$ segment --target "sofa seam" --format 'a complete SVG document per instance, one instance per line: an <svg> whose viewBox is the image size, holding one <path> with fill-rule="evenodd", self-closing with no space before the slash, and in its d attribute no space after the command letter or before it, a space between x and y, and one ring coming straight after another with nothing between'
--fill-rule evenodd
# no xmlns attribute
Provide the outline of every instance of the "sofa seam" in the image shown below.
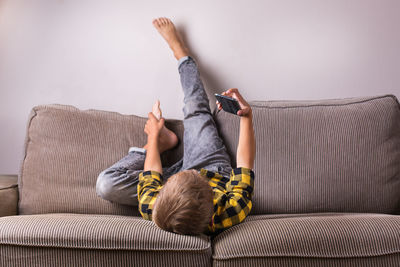
<svg viewBox="0 0 400 267"><path fill-rule="evenodd" d="M19 172L18 177L18 189L19 193L18 202L18 213L19 215L20 204L22 200L23 179L24 168L25 160L26 160L29 143L31 139L29 134L32 122L37 115L38 113L37 106L33 107L29 116L26 131L26 136L24 142L23 159L21 160Z"/></svg>
<svg viewBox="0 0 400 267"><path fill-rule="evenodd" d="M377 254L355 255L349 256L343 255L345 256L329 255L291 255L287 254L273 255L245 255L231 256L224 258L214 257L214 254L213 256L213 260L220 261L227 261L242 258L258 258L279 257L288 257L309 258L318 258L316 259L327 258L341 259L350 258L355 258L376 257L385 256L389 255L400 254L400 250L395 251Z"/></svg>
<svg viewBox="0 0 400 267"><path fill-rule="evenodd" d="M3 190L10 189L18 187L18 185L10 185L12 186L2 187L1 186L0 191Z"/></svg>
<svg viewBox="0 0 400 267"><path fill-rule="evenodd" d="M328 104L312 104L301 106L286 106L288 107L283 106L279 106L275 107L265 106L254 103L250 103L251 107L261 108L270 109L283 109L298 108L319 107L339 106L343 106L363 103L376 100L378 99L390 97L391 98L395 101L399 110L400 110L400 104L396 96L392 94L386 94L388 95L383 95L370 98L363 100L356 101L348 103L344 103L340 104L339 103L335 104L334 103ZM327 100L343 100L341 99L324 99ZM300 101L302 100L297 100Z"/></svg>
<svg viewBox="0 0 400 267"><path fill-rule="evenodd" d="M175 251L178 252L182 251L187 252L211 252L211 256L212 254L212 247L211 245L205 248L199 249L189 249L179 248L175 249L163 248L154 249L144 248L127 248L115 246L113 247L103 247L81 246L67 246L63 245L57 246L59 245L39 244L25 244L21 243L5 242L1 242L0 240L0 246L5 246L9 245L12 246L31 247L52 248L61 248L80 249L84 249L105 250L116 250L137 251L167 251L171 252Z"/></svg>

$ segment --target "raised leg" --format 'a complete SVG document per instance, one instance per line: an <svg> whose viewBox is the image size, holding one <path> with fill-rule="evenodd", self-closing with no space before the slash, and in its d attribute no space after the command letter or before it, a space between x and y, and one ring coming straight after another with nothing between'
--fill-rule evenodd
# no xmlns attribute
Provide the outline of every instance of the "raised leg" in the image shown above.
<svg viewBox="0 0 400 267"><path fill-rule="evenodd" d="M211 171L216 171L228 177L231 169L230 160L222 140L219 136L217 129L210 110L208 97L204 89L196 63L190 55L189 50L177 32L174 25L170 19L164 18L158 18L153 21L153 24L166 41L173 52L175 57L178 61L178 68L184 93L184 106L183 110L184 114L184 146L183 169L196 169L205 168Z"/></svg>
<svg viewBox="0 0 400 267"><path fill-rule="evenodd" d="M204 168L228 176L231 170L230 159L226 151L225 145L220 137L215 123L210 110L209 100L203 86L197 66L194 60L189 56L180 60L178 69L180 74L181 82L184 93L184 106L183 110L184 116L184 150L183 169L197 169Z"/></svg>
<svg viewBox="0 0 400 267"><path fill-rule="evenodd" d="M230 160L223 142L218 133L215 123L211 114L210 107L206 92L205 92L196 63L190 56L189 50L177 32L174 25L170 19L166 18L153 19L153 24L168 44L178 62L178 68L184 94L184 103L185 105L183 109L184 117L183 123L185 128L183 142L184 149L183 164L183 169L197 169L204 168L212 171L216 171L228 177L231 170Z"/></svg>

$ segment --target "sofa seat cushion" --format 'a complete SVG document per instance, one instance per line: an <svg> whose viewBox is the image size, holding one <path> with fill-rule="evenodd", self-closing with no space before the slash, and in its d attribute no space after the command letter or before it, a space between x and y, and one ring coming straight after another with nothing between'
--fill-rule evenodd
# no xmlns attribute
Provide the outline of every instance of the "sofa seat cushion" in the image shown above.
<svg viewBox="0 0 400 267"><path fill-rule="evenodd" d="M271 263L278 257L296 259L291 263L298 262L305 263L307 259L313 260L320 259L320 263L340 260L345 263L346 259L374 257L390 255L397 258L397 263L400 258L400 216L379 214L343 213L321 213L317 214L263 215L249 216L244 222L225 231L213 239L213 258L217 266L250 266L260 261L266 264L271 259Z"/></svg>
<svg viewBox="0 0 400 267"><path fill-rule="evenodd" d="M144 251L191 251L206 255L211 253L211 244L208 236L203 235L197 236L181 235L161 230L152 221L148 221L138 217L110 215L68 214L63 214L58 214L25 215L4 217L0 218L0 245L9 244L7 245L30 246L70 248L95 249L129 250Z"/></svg>
<svg viewBox="0 0 400 267"><path fill-rule="evenodd" d="M91 267L106 266L196 266L211 266L212 249L209 237L203 235L199 236L188 236L167 232L160 229L152 222L136 217L113 215L54 214L43 214L41 215L25 215L4 217L0 218L0 266L87 266Z"/></svg>

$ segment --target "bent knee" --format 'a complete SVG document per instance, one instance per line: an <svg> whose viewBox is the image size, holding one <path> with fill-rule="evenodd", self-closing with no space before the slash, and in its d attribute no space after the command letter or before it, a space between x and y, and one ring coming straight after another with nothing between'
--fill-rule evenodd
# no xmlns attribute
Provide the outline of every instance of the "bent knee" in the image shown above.
<svg viewBox="0 0 400 267"><path fill-rule="evenodd" d="M111 198L113 191L113 185L111 181L107 175L105 175L105 171L104 171L100 173L97 179L96 186L96 191L97 195L104 199L109 200L111 200Z"/></svg>

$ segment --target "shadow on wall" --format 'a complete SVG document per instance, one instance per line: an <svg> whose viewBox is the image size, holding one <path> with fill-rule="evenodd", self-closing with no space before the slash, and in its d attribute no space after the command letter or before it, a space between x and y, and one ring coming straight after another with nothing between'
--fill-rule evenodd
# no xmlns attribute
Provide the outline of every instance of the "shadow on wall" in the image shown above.
<svg viewBox="0 0 400 267"><path fill-rule="evenodd" d="M210 71L212 68L202 63L196 53L191 47L190 41L186 37L186 29L184 25L176 25L176 29L182 38L184 43L186 44L190 52L193 56L198 64L199 70L201 74L202 79L206 91L210 101L210 107L212 111L216 108L214 93L220 93L225 90L230 89L228 88L223 89L222 85L218 82L218 78L214 74L214 73Z"/></svg>

